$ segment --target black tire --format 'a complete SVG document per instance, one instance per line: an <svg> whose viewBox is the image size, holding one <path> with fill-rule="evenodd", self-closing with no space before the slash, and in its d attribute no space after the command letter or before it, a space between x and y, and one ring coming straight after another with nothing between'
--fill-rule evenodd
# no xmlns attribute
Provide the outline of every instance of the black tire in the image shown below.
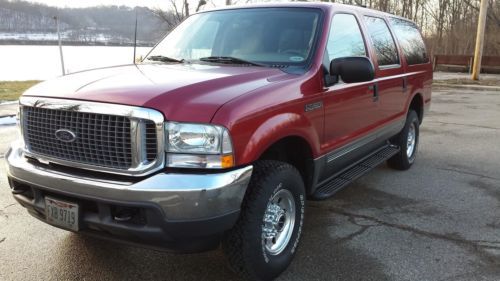
<svg viewBox="0 0 500 281"><path fill-rule="evenodd" d="M252 176L242 207L240 217L234 228L226 233L222 246L232 269L237 273L250 280L272 280L281 274L290 264L297 249L302 229L306 194L303 181L300 174L295 167L283 162L263 160L255 163ZM291 233L288 243L282 243L282 250L273 254L267 249L266 242L274 243L274 239L264 239L264 232L265 227L264 217L269 204L273 204L274 200L282 194L294 199L294 202L285 199L294 209L294 221L293 225L288 228ZM278 233L287 233L283 231Z"/></svg>
<svg viewBox="0 0 500 281"><path fill-rule="evenodd" d="M401 149L399 153L395 155L387 161L388 165L392 168L399 170L408 170L412 165L415 161L418 150L419 136L419 126L420 122L417 114L414 110L410 110L407 116L406 122L404 127L402 131L396 136L391 140L392 144L399 146ZM412 126L414 126L415 135L415 145L410 156L407 152L408 146L408 136Z"/></svg>

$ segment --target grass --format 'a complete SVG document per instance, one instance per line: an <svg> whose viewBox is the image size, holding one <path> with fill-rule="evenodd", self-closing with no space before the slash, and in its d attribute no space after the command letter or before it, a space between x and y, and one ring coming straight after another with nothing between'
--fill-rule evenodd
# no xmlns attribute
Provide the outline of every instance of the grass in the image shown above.
<svg viewBox="0 0 500 281"><path fill-rule="evenodd" d="M32 80L28 80L30 81L0 81L0 101L10 101L17 100L22 93L29 88L34 85L42 81Z"/></svg>
<svg viewBox="0 0 500 281"><path fill-rule="evenodd" d="M477 81L476 81L469 79L449 79L445 80L438 80L437 82L444 84L450 84L457 85L455 84L468 85L473 85L492 86L500 86L500 79L484 79Z"/></svg>

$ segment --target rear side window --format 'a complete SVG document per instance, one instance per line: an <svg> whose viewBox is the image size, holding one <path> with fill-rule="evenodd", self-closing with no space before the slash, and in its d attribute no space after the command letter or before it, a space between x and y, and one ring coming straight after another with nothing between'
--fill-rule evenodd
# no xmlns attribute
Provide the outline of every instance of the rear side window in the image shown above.
<svg viewBox="0 0 500 281"><path fill-rule="evenodd" d="M327 48L328 56L330 60L341 57L358 56L366 56L366 51L364 41L357 21L354 15L348 14L336 14L333 18L328 41Z"/></svg>
<svg viewBox="0 0 500 281"><path fill-rule="evenodd" d="M406 59L407 63L411 65L426 63L429 61L427 54L426 48L425 44L417 27L414 23L405 20L394 18L390 18L390 22Z"/></svg>
<svg viewBox="0 0 500 281"><path fill-rule="evenodd" d="M365 17L366 24L376 52L378 64L379 66L394 65L399 64L399 58L396 45L388 27L385 21L381 18L366 16Z"/></svg>

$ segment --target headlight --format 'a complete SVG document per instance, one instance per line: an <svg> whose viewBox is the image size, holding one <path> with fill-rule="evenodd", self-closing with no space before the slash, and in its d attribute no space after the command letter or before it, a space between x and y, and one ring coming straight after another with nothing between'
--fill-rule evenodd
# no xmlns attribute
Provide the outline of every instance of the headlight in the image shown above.
<svg viewBox="0 0 500 281"><path fill-rule="evenodd" d="M185 123L169 122L165 124L166 136L166 140L167 166L171 167L194 168L228 168L234 166L233 152L231 140L228 132L226 128L219 126L207 124L199 124Z"/></svg>

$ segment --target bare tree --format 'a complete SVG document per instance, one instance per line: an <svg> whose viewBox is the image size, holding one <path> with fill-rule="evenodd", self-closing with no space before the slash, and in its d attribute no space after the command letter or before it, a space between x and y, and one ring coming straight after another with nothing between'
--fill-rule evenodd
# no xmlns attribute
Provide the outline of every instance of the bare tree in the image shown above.
<svg viewBox="0 0 500 281"><path fill-rule="evenodd" d="M180 7L176 1L177 0L169 0L170 10L166 11L159 8L154 9L154 13L160 18L166 22L170 28L173 28L182 22L186 18L190 15L190 5L188 0L182 0L182 4ZM207 4L206 0L198 0L195 12L198 12L203 6Z"/></svg>

